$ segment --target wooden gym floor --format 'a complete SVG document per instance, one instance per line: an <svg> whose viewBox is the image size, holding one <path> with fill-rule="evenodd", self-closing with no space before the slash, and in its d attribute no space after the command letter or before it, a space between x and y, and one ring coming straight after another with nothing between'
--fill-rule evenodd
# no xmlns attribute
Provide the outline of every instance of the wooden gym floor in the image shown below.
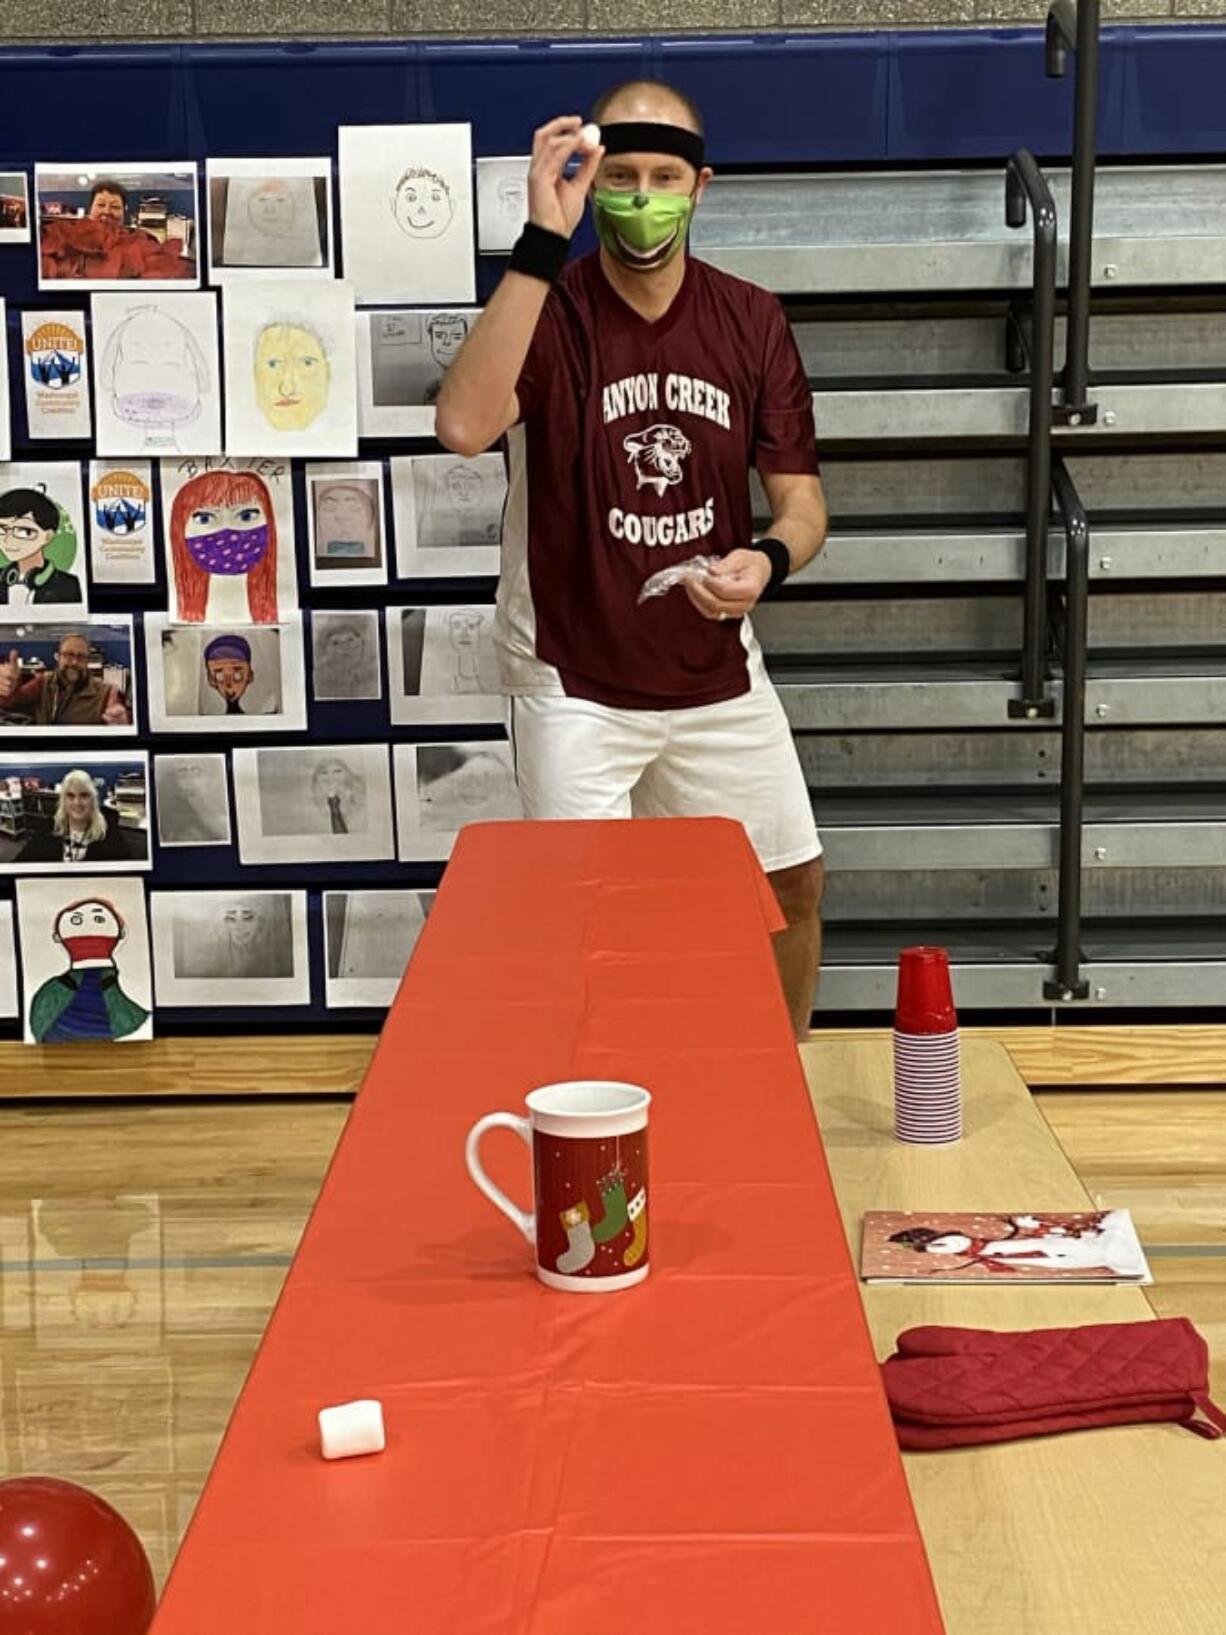
<svg viewBox="0 0 1226 1635"><path fill-rule="evenodd" d="M77 1480L115 1503L142 1535L160 1583L169 1567L348 1112L348 1098L318 1094L296 1098L133 1102L0 1102L0 1475L39 1472ZM1039 1105L1088 1188L1105 1205L1133 1210L1157 1280L1150 1299L1161 1314L1190 1316L1212 1345L1218 1400L1226 1399L1226 1090L1133 1088L1116 1091L1081 1089L1037 1092Z"/></svg>

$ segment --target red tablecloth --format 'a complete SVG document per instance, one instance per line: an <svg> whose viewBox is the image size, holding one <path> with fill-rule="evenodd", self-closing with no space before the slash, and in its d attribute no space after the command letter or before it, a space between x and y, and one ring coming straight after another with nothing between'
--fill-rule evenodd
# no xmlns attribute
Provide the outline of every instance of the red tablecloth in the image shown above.
<svg viewBox="0 0 1226 1635"><path fill-rule="evenodd" d="M715 821L480 826L462 836L164 1595L155 1635L584 1635L618 1629L654 1635L939 1635L940 1618L770 950L773 904L739 826ZM544 1290L532 1276L528 1245L470 1184L462 1161L465 1131L486 1110L516 1110L532 1086L575 1076L625 1078L651 1088L652 1275L637 1289L587 1297ZM365 1395L383 1400L390 1442L382 1456L326 1464L317 1453L316 1409ZM527 1203L528 1157L515 1137L493 1135L483 1148L495 1177Z"/></svg>

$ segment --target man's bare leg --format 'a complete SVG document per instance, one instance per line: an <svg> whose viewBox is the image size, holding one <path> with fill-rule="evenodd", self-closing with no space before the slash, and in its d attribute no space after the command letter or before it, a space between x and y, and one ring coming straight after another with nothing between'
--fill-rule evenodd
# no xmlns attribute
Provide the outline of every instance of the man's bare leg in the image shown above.
<svg viewBox="0 0 1226 1635"><path fill-rule="evenodd" d="M770 873L768 877L788 926L774 937L774 949L781 981L797 1040L808 1038L810 1019L821 962L822 936L820 911L824 881L824 862L820 857L804 864Z"/></svg>

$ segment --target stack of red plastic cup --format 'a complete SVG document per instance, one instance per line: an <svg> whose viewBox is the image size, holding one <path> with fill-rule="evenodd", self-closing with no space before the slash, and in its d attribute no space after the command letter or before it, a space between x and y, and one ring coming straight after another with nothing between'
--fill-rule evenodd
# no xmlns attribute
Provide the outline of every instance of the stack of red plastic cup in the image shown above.
<svg viewBox="0 0 1226 1635"><path fill-rule="evenodd" d="M934 947L914 947L901 950L894 1034L895 1133L901 1141L932 1145L953 1143L962 1137L959 1036L946 950Z"/></svg>

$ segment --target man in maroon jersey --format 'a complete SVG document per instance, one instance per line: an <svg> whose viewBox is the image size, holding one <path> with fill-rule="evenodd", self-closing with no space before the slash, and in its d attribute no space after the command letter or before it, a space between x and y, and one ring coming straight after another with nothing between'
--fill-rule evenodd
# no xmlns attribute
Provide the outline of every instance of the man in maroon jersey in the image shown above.
<svg viewBox="0 0 1226 1635"><path fill-rule="evenodd" d="M820 959L821 846L791 733L746 617L760 598L819 551L826 532L809 387L785 314L773 295L687 256L688 221L709 180L698 113L688 99L658 82L636 81L606 93L594 110L600 141L589 147L580 116L557 117L535 133L529 179L529 222L502 281L445 377L437 408L437 435L454 452L475 456L506 434L508 476L496 634L524 812L531 818L725 815L743 822L789 922L775 942L781 977L798 1038L806 1034ZM718 559L705 575L639 605L638 594L649 575L699 555ZM601 249L566 266L569 243L594 184L592 204ZM760 473L772 514L769 538L753 541L749 467Z"/></svg>

